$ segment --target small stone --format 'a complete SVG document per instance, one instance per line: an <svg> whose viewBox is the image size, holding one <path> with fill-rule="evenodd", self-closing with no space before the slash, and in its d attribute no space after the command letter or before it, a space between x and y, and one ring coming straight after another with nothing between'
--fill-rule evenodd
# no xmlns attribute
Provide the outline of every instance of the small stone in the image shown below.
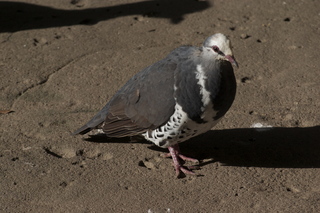
<svg viewBox="0 0 320 213"><path fill-rule="evenodd" d="M257 112L252 110L253 111L249 111L249 114L252 115L257 115L258 113Z"/></svg>
<svg viewBox="0 0 320 213"><path fill-rule="evenodd" d="M289 121L287 120L292 120L293 116L292 114L288 114L284 116L284 120Z"/></svg>
<svg viewBox="0 0 320 213"><path fill-rule="evenodd" d="M43 44L48 44L48 43L47 39L43 38L40 38L39 41L40 44L45 45Z"/></svg>
<svg viewBox="0 0 320 213"><path fill-rule="evenodd" d="M144 17L143 16L140 16L133 18L138 21L143 21L144 19Z"/></svg>
<svg viewBox="0 0 320 213"><path fill-rule="evenodd" d="M98 158L101 154L101 152L97 149L90 149L88 150L84 150L84 152L83 156L88 158L90 159L94 159Z"/></svg>
<svg viewBox="0 0 320 213"><path fill-rule="evenodd" d="M241 82L244 83L250 83L251 82L251 78L249 77L243 77L242 79L241 77Z"/></svg>
<svg viewBox="0 0 320 213"><path fill-rule="evenodd" d="M153 163L151 162L145 161L143 162L145 167L149 169L155 169L155 167Z"/></svg>
<svg viewBox="0 0 320 213"><path fill-rule="evenodd" d="M101 159L104 160L109 160L113 158L113 154L111 153L104 153L101 155Z"/></svg>
<svg viewBox="0 0 320 213"><path fill-rule="evenodd" d="M61 157L64 158L72 158L76 156L76 151L72 148L62 148L60 151Z"/></svg>
<svg viewBox="0 0 320 213"><path fill-rule="evenodd" d="M293 50L297 49L297 46L293 45L292 45L288 47L289 50Z"/></svg>
<svg viewBox="0 0 320 213"><path fill-rule="evenodd" d="M132 190L134 188L131 186L125 186L125 189L128 190Z"/></svg>
<svg viewBox="0 0 320 213"><path fill-rule="evenodd" d="M268 41L265 39L257 39L258 44L259 43L264 43Z"/></svg>
<svg viewBox="0 0 320 213"><path fill-rule="evenodd" d="M287 187L287 191L295 193L297 193L301 191L297 188L293 186L289 186L291 187Z"/></svg>
<svg viewBox="0 0 320 213"><path fill-rule="evenodd" d="M245 34L241 34L240 37L242 39L246 39L252 37L249 35Z"/></svg>
<svg viewBox="0 0 320 213"><path fill-rule="evenodd" d="M141 166L143 166L149 169L155 169L156 168L154 164L155 163L153 163L147 159L140 161L139 164Z"/></svg>

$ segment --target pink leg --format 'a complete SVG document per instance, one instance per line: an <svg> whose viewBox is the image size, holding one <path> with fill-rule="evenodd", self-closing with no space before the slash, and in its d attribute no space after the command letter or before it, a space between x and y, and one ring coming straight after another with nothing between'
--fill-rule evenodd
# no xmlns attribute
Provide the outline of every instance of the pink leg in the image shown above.
<svg viewBox="0 0 320 213"><path fill-rule="evenodd" d="M185 161L189 161L197 163L200 162L196 159L187 157L181 154L180 153L179 145L177 144L170 147L168 147L169 151L168 155L164 156L167 157L172 157L174 166L176 171L176 175L179 176L180 172L184 172L182 173L187 174L195 175L196 174L188 169L197 168L196 166L194 167L184 168L181 164L179 160L179 158Z"/></svg>

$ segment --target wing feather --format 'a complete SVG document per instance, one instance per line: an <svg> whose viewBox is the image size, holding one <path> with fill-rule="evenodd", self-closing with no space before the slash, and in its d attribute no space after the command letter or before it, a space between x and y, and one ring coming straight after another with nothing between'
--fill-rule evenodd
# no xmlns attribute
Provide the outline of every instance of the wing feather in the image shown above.
<svg viewBox="0 0 320 213"><path fill-rule="evenodd" d="M176 49L172 52L164 59L146 68L131 78L112 98L102 110L83 126L72 134L84 134L95 128L102 128L105 133L110 137L123 137L137 135L157 128L166 123L174 112L175 102L175 92L174 88L175 82L175 77L178 71L181 67L181 63L190 63L190 55L194 53L195 49L193 47L185 46Z"/></svg>
<svg viewBox="0 0 320 213"><path fill-rule="evenodd" d="M174 72L177 64L164 59L147 68L133 77L124 86L113 98L110 102L108 113L102 127L106 134L111 137L120 137L131 136L143 133L150 129L155 129L167 122L174 111L175 100L174 99Z"/></svg>

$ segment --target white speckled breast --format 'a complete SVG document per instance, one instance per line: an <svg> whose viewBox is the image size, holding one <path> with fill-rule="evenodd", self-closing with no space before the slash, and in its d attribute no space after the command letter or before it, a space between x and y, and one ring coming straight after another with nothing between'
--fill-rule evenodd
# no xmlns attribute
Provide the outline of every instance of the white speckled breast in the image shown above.
<svg viewBox="0 0 320 213"><path fill-rule="evenodd" d="M201 118L206 122L202 123L198 123L190 119L187 114L177 102L175 108L174 114L170 118L168 122L162 126L154 130L147 131L146 133L142 134L146 139L154 143L158 146L165 148L173 145L187 140L195 136L199 135L208 131L217 124L219 120L213 120L217 112L213 110L213 105L210 99L210 92L205 89L205 82L207 78L201 66L202 65L198 65L195 74L196 79L200 88L200 92L202 99L203 106L201 109Z"/></svg>

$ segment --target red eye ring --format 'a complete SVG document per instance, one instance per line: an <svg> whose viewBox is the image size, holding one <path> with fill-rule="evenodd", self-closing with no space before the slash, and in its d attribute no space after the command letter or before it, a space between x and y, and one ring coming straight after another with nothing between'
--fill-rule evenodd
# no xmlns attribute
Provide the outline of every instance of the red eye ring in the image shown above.
<svg viewBox="0 0 320 213"><path fill-rule="evenodd" d="M220 50L218 46L214 45L215 46L212 46L213 51L217 52L217 54Z"/></svg>

